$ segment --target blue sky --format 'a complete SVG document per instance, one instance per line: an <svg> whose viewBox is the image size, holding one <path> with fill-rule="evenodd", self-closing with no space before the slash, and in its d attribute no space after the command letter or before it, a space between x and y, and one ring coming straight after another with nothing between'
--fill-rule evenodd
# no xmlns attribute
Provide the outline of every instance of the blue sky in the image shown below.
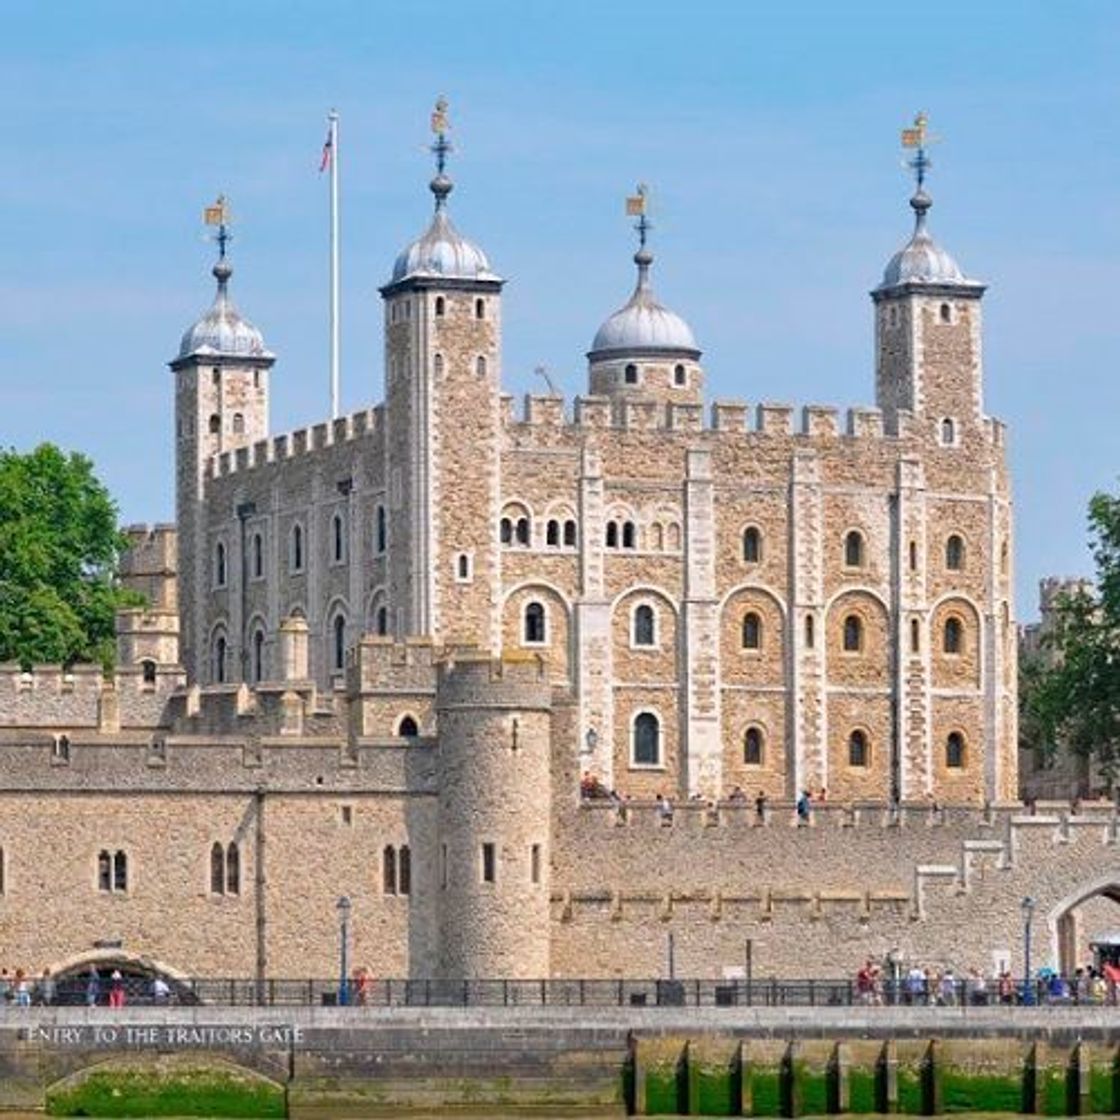
<svg viewBox="0 0 1120 1120"><path fill-rule="evenodd" d="M326 181L316 171L329 106L343 114L343 405L355 409L381 396L378 291L398 250L424 227L430 211L427 115L436 93L448 95L455 142L453 215L510 281L506 291L504 378L515 393L541 387L530 371L543 363L569 396L585 387L584 353L598 323L629 295L632 239L621 201L639 178L653 189L657 290L692 325L703 348L711 396L847 405L873 402L870 289L911 226L897 130L921 107L943 140L934 153L932 230L970 275L986 281L986 408L1011 424L1018 516L1019 616L1033 616L1039 576L1089 571L1084 506L1095 488L1117 488L1120 403L1120 95L1120 5L1113 3L692 3L514 0L276 3L44 3L0 0L0 127L8 167L0 182L0 443L25 448L45 438L90 454L130 522L172 517L171 359L181 333L211 300L211 248L202 240L201 207L222 189L236 212L234 297L280 356L273 384L272 429L280 432L326 415Z"/></svg>

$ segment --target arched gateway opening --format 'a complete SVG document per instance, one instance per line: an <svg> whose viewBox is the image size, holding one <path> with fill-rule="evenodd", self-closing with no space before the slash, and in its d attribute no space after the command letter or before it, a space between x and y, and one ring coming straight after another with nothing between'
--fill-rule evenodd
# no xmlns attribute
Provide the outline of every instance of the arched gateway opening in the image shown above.
<svg viewBox="0 0 1120 1120"><path fill-rule="evenodd" d="M101 949L77 955L52 965L49 970L49 982L43 977L37 977L33 998L36 1002L67 1006L101 1006L109 1004L115 988L123 990L124 1006L170 1004L193 1005L204 1001L195 983L182 973L156 960L112 949Z"/></svg>
<svg viewBox="0 0 1120 1120"><path fill-rule="evenodd" d="M1057 904L1048 914L1048 925L1051 936L1052 956L1064 976L1071 976L1077 968L1102 963L1098 960L1101 943L1116 939L1120 931L1120 868L1080 885Z"/></svg>

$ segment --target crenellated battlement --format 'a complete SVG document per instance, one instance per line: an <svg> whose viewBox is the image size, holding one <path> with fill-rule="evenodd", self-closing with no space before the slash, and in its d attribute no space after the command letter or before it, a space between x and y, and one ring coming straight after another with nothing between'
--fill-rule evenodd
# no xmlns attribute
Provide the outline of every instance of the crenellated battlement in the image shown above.
<svg viewBox="0 0 1120 1120"><path fill-rule="evenodd" d="M328 422L322 422L259 441L247 446L213 456L206 463L206 473L208 478L218 478L261 468L270 464L292 460L332 447L364 439L382 439L385 431L385 413L383 404L372 408L364 409Z"/></svg>
<svg viewBox="0 0 1120 1120"><path fill-rule="evenodd" d="M440 708L530 708L546 710L551 708L552 692L547 659L539 654L504 651L500 657L481 649L450 650L438 664L437 703Z"/></svg>

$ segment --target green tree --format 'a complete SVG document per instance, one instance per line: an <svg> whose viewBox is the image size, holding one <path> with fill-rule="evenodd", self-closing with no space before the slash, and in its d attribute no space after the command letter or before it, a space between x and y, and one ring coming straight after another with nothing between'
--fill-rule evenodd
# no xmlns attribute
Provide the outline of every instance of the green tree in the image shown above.
<svg viewBox="0 0 1120 1120"><path fill-rule="evenodd" d="M1061 743L1093 762L1110 788L1120 774L1120 498L1099 492L1090 502L1089 520L1096 579L1095 588L1064 595L1056 605L1054 630L1047 640L1051 655L1042 660L1034 659L1025 664L1020 679L1021 736L1025 744L1047 756Z"/></svg>
<svg viewBox="0 0 1120 1120"><path fill-rule="evenodd" d="M22 664L91 661L111 665L114 651L114 610L137 602L138 597L120 588L116 578L117 562L126 540L117 527L117 509L105 487L94 475L91 461L78 453L67 454L46 442L25 455L12 450L0 451L0 661L17 661Z"/></svg>

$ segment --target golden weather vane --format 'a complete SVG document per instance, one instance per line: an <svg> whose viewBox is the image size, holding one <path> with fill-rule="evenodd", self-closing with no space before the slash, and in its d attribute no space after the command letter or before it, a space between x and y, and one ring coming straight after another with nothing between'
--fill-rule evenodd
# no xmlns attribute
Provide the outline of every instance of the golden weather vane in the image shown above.
<svg viewBox="0 0 1120 1120"><path fill-rule="evenodd" d="M214 203L204 208L204 224L208 226L218 226L218 232L213 236L219 245L220 259L224 259L228 241L232 239L232 235L228 228L232 220L227 197L220 193Z"/></svg>
<svg viewBox="0 0 1120 1120"><path fill-rule="evenodd" d="M916 115L912 126L901 130L901 146L905 149L916 149L913 159L905 161L904 165L910 168L915 173L918 189L923 188L926 172L933 166L926 151L927 146L938 141L938 137L930 135L928 131L928 115L923 111L919 111Z"/></svg>
<svg viewBox="0 0 1120 1120"><path fill-rule="evenodd" d="M645 247L647 234L652 227L647 218L648 200L648 186L644 183L639 183L636 188L636 193L626 197L625 210L627 216L635 216L639 219L635 226L640 238L640 246Z"/></svg>

